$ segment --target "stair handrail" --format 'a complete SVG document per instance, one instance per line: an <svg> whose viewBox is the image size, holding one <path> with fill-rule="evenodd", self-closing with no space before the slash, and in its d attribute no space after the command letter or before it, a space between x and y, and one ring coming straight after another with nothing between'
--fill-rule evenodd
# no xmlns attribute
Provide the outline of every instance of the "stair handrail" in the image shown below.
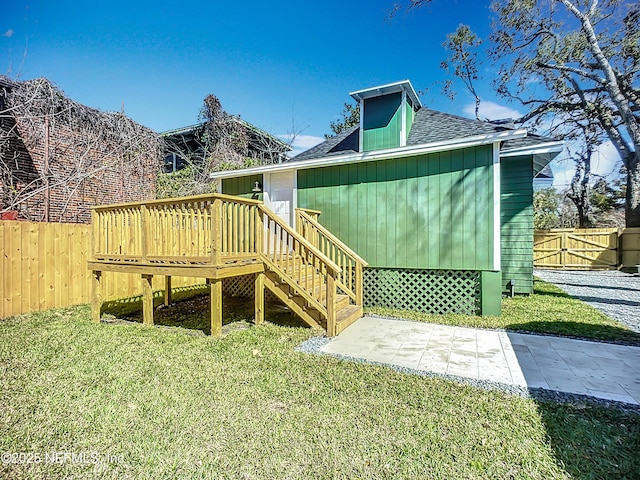
<svg viewBox="0 0 640 480"><path fill-rule="evenodd" d="M335 334L336 324L336 315L335 300L337 291L336 284L337 286L336 277L343 271L339 266L306 239L298 232L292 228L283 220L263 204L258 206L258 212L266 216L287 233L304 248L321 262L320 267L326 267L326 306L322 305L321 300L321 294L317 299L301 284L296 281L295 277L278 266L277 263L270 258L269 253L264 251L264 243L260 242L259 250L264 262L278 273L299 294L319 311L327 317L327 332L331 335ZM315 268L315 262L309 263L307 259L303 259L305 267L311 265ZM323 276L323 269L319 267L319 273ZM312 282L312 290L314 289L313 280ZM317 286L321 289L321 284Z"/></svg>
<svg viewBox="0 0 640 480"><path fill-rule="evenodd" d="M318 232L336 248L353 261L355 265L355 284L353 289L349 282L339 281L339 287L355 301L356 305L363 306L363 269L369 265L367 262L333 234L325 227L319 223L317 219L308 214L307 209L296 208L296 227L301 235L306 238L317 248L328 257L328 252L323 252L319 244L319 237ZM316 230L313 234L313 239L307 238L308 232L302 232L303 225L309 225Z"/></svg>
<svg viewBox="0 0 640 480"><path fill-rule="evenodd" d="M297 214L310 222L316 228L322 233L349 256L363 264L365 267L369 265L368 262L361 257L349 247L333 234L325 227L307 213L309 209L297 208L296 209Z"/></svg>
<svg viewBox="0 0 640 480"><path fill-rule="evenodd" d="M320 259L332 270L336 273L341 273L342 271L341 267L340 267L321 251L298 232L291 227L267 207L263 204L259 204L258 209L260 210L291 235L293 236L316 255Z"/></svg>

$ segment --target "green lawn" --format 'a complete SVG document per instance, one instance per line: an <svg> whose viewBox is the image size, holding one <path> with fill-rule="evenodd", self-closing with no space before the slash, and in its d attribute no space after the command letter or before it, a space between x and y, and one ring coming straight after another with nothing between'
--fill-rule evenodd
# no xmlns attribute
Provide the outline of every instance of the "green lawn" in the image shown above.
<svg viewBox="0 0 640 480"><path fill-rule="evenodd" d="M485 391L451 381L401 374L390 369L295 352L295 346L317 333L305 328L271 325L255 327L237 315L224 314L227 334L222 340L194 334L206 329L207 321L192 299L185 315L175 324L191 325L192 329L170 327L167 319L164 327L147 327L135 322L92 324L88 306L42 312L0 321L0 479L91 478L118 479L205 478L254 479L307 478L411 478L631 479L640 477L640 415L582 404L562 405L521 398L497 391ZM85 453L88 462L73 463L72 457L53 465L51 453ZM31 454L21 459L41 459L41 463L10 463L20 451Z"/></svg>
<svg viewBox="0 0 640 480"><path fill-rule="evenodd" d="M443 324L485 328L497 328L558 335L579 337L587 339L623 341L628 343L640 345L640 334L634 332L585 303L569 296L556 286L535 278L534 283L534 294L527 296L517 296L513 298L504 298L502 302L502 317L458 315L432 315L409 311L396 310L384 308L368 308L365 312L375 314Z"/></svg>

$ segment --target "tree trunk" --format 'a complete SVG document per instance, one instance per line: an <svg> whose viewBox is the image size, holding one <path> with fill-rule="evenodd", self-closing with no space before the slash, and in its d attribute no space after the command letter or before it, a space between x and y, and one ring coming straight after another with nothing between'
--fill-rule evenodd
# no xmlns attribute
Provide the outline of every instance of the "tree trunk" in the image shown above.
<svg viewBox="0 0 640 480"><path fill-rule="evenodd" d="M627 183L625 211L626 225L628 227L640 227L640 151L629 152L629 160L625 164L627 167Z"/></svg>

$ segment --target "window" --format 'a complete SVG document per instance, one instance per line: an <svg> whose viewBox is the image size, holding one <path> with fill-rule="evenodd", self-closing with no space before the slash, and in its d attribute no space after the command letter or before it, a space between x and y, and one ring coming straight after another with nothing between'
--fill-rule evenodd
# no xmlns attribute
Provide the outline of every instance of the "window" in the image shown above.
<svg viewBox="0 0 640 480"><path fill-rule="evenodd" d="M184 169L186 166L186 162L183 158L179 156L174 153L170 153L165 156L164 161L164 173L170 173L175 172Z"/></svg>

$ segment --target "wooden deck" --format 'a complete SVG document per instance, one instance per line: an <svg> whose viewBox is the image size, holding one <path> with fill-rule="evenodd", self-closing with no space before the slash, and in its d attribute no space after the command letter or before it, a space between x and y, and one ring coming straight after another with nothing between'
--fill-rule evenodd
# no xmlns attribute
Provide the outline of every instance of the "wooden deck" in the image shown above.
<svg viewBox="0 0 640 480"><path fill-rule="evenodd" d="M211 285L211 332L218 337L222 332L222 279L235 276L255 275L255 323L264 322L264 289L267 288L311 326L324 328L330 336L336 335L354 321L362 316L362 272L365 262L317 222L319 212L297 209L295 231L259 201L217 194L163 200L95 207L93 211L92 257L87 266L93 273L93 319L99 322L102 299L101 274L106 270L140 275L143 287L144 324L153 324L153 303L151 282L154 275L165 275L165 304L171 303L171 276L206 278Z"/></svg>

